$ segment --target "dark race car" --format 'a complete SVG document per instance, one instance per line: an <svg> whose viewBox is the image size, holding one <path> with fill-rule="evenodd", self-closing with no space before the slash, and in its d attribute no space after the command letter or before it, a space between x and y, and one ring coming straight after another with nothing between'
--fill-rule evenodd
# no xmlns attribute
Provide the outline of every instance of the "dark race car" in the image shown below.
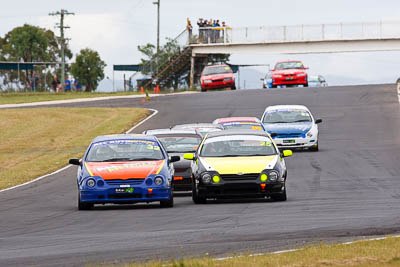
<svg viewBox="0 0 400 267"><path fill-rule="evenodd" d="M183 155L186 153L194 153L198 147L201 142L202 138L195 130L185 130L163 129L153 130L146 131L146 134L154 135L158 138L167 151L168 155L173 156L181 156L181 160L174 163L175 173L173 185L175 191L190 191L192 187L191 165L191 161L183 159Z"/></svg>

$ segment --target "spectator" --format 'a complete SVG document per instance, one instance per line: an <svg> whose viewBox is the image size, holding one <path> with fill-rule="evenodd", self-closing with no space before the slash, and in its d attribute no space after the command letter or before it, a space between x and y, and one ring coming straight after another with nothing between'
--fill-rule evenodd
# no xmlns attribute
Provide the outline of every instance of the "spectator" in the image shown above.
<svg viewBox="0 0 400 267"><path fill-rule="evenodd" d="M191 43L192 37L192 31L193 27L192 27L191 22L188 17L187 19L187 24L186 28L188 32L189 38L189 43Z"/></svg>
<svg viewBox="0 0 400 267"><path fill-rule="evenodd" d="M73 85L74 89L78 92L80 92L82 89L81 85L80 85L78 80L76 79L74 79Z"/></svg>
<svg viewBox="0 0 400 267"><path fill-rule="evenodd" d="M70 91L71 91L71 82L68 78L68 76L65 77L64 86L64 90L65 92Z"/></svg>
<svg viewBox="0 0 400 267"><path fill-rule="evenodd" d="M199 42L202 43L204 39L204 30L202 28L204 27L205 23L204 23L202 18L198 18L200 19L198 20L197 24L199 28Z"/></svg>
<svg viewBox="0 0 400 267"><path fill-rule="evenodd" d="M57 76L58 75L54 75L53 80L51 84L51 88L52 88L54 92L57 92L57 90L60 84L60 82Z"/></svg>
<svg viewBox="0 0 400 267"><path fill-rule="evenodd" d="M36 92L38 88L39 80L38 76L37 78L35 72L32 72L32 76L29 82L31 87L31 90L34 92Z"/></svg>

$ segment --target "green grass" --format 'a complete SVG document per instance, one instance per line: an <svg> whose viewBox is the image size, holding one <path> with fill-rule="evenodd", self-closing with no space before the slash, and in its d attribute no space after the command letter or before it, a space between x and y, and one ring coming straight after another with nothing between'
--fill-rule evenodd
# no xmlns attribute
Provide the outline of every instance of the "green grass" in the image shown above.
<svg viewBox="0 0 400 267"><path fill-rule="evenodd" d="M292 267L313 266L357 266L368 267L377 266L381 267L390 266L400 266L400 238L390 237L384 240L366 241L361 241L351 244L338 244L330 245L322 244L309 246L294 252L288 252L280 254L267 254L260 256L249 256L251 255L236 256L230 259L218 260L208 257L192 259L174 260L166 262L156 261L150 262L143 264L127 264L118 266L131 267L159 267L163 266L184 267L240 267L247 266L253 267L276 266L288 266Z"/></svg>
<svg viewBox="0 0 400 267"><path fill-rule="evenodd" d="M0 109L0 163L0 190L9 187L29 181L37 177L56 170L68 164L68 158L81 157L92 139L98 135L122 133L128 130L134 125L149 115L149 110L135 108L39 108L35 109Z"/></svg>
<svg viewBox="0 0 400 267"><path fill-rule="evenodd" d="M110 96L122 96L140 94L136 92L126 92L106 93L84 92L66 92L62 93L40 92L20 92L16 93L0 93L0 104L16 104L25 103L46 101L63 100L83 98L90 98Z"/></svg>

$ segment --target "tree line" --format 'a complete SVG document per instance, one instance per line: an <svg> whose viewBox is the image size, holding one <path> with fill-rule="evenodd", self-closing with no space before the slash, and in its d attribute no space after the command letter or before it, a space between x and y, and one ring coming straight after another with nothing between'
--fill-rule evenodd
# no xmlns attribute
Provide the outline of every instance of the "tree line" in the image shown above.
<svg viewBox="0 0 400 267"><path fill-rule="evenodd" d="M62 61L61 56L61 42L54 32L50 30L27 24L10 30L4 37L0 37L0 61L9 62L31 63L36 62L59 63ZM45 64L41 65L35 65L33 70L0 70L0 91L11 90L27 91L31 90L30 85L30 79L34 73L41 78L38 88L39 91L44 91L51 87L54 76L61 77L61 69L59 64ZM81 49L75 57L75 62L71 64L66 64L66 73L70 73L74 78L78 80L80 85L84 86L86 91L91 91L96 90L98 84L104 77L104 72L105 62L101 60L100 55L95 51L89 48ZM65 46L65 57L67 61L73 59L73 54L67 43Z"/></svg>

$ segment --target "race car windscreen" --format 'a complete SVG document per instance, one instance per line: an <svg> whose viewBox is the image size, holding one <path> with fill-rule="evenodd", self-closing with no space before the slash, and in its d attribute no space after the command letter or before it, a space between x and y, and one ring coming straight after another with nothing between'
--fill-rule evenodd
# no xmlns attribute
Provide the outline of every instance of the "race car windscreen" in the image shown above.
<svg viewBox="0 0 400 267"><path fill-rule="evenodd" d="M275 110L267 112L264 117L263 120L264 123L290 123L305 122L309 122L313 121L308 111L304 110L289 110L284 109L280 110Z"/></svg>
<svg viewBox="0 0 400 267"><path fill-rule="evenodd" d="M201 142L201 137L199 136L187 136L183 135L169 136L163 136L159 135L161 136L157 136L169 154L170 153L186 153L195 152Z"/></svg>
<svg viewBox="0 0 400 267"><path fill-rule="evenodd" d="M294 69L304 69L304 65L300 62L283 62L276 64L275 69L276 70Z"/></svg>
<svg viewBox="0 0 400 267"><path fill-rule="evenodd" d="M217 67L208 67L204 69L203 75L223 74L226 73L232 73L232 71L230 67L228 66L219 66Z"/></svg>
<svg viewBox="0 0 400 267"><path fill-rule="evenodd" d="M230 122L228 123L224 123L222 124L225 130L226 129L234 129L251 130L263 130L262 126L260 123L252 122Z"/></svg>
<svg viewBox="0 0 400 267"><path fill-rule="evenodd" d="M148 140L114 140L110 141L99 142L92 145L86 157L86 161L91 162L107 162L130 161L158 160L165 159L158 143L158 142Z"/></svg>
<svg viewBox="0 0 400 267"><path fill-rule="evenodd" d="M227 136L215 137L205 140L200 153L200 157L225 157L248 156L265 156L276 155L277 153L273 144L271 140L267 137L262 136L242 135L235 135L231 136Z"/></svg>

